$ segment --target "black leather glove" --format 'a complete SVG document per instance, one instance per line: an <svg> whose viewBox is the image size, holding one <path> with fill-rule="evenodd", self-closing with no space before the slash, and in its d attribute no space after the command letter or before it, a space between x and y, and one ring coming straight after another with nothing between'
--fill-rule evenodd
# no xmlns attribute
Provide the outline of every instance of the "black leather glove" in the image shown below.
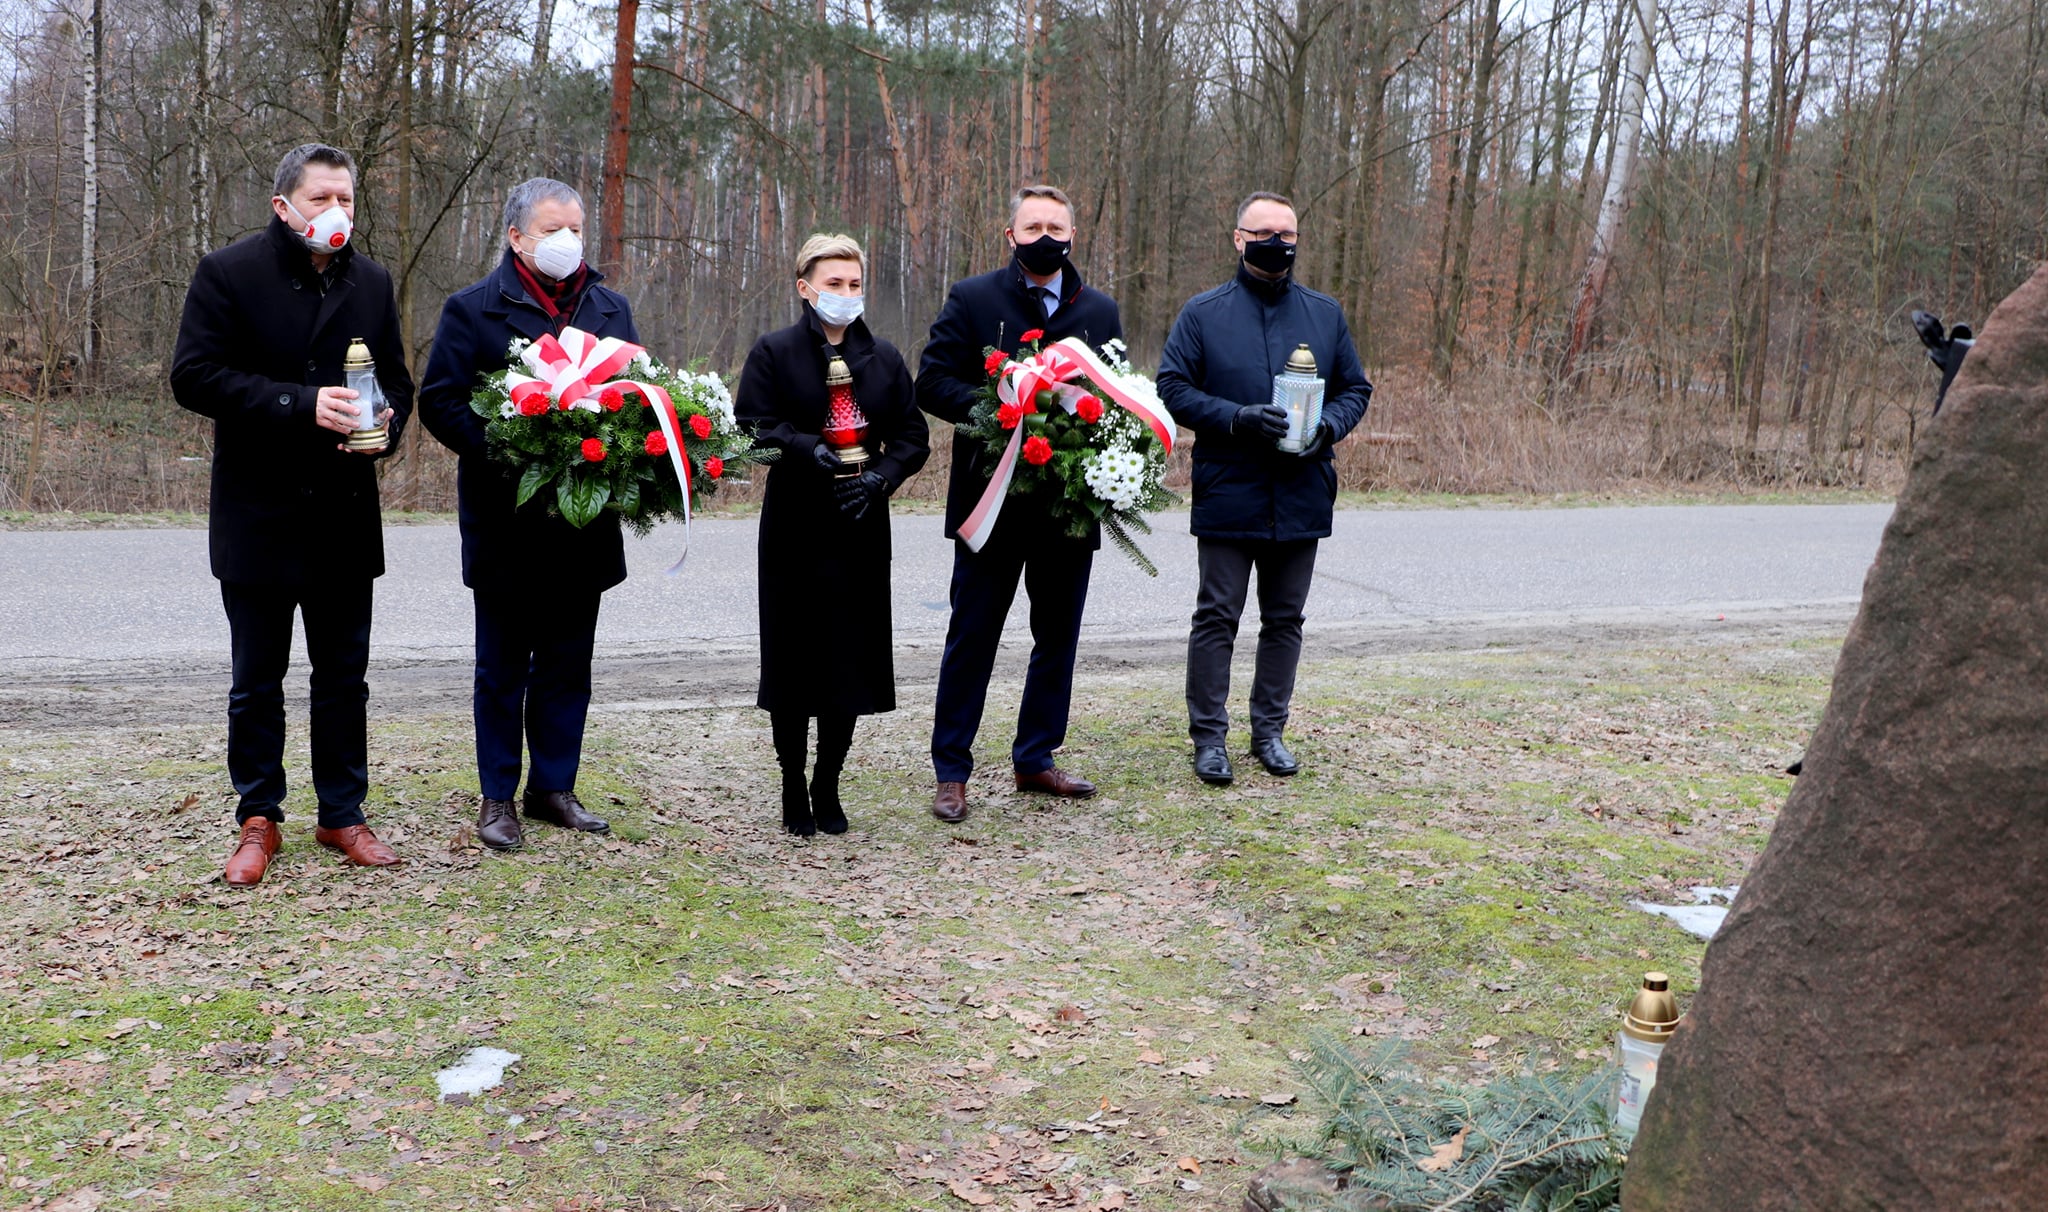
<svg viewBox="0 0 2048 1212"><path fill-rule="evenodd" d="M837 476L843 469L843 463L836 453L822 440L814 445L812 452L813 461L818 468L828 474Z"/></svg>
<svg viewBox="0 0 2048 1212"><path fill-rule="evenodd" d="M874 503L887 495L887 483L879 473L869 470L852 477L844 477L835 482L833 489L839 510L851 520L860 520Z"/></svg>
<svg viewBox="0 0 2048 1212"><path fill-rule="evenodd" d="M1285 435L1288 427L1287 411L1280 406L1270 405L1241 407L1232 419L1231 430L1233 436L1248 438L1261 438L1268 441L1276 441Z"/></svg>
<svg viewBox="0 0 2048 1212"><path fill-rule="evenodd" d="M1309 435L1301 450L1297 452L1288 452L1297 457L1305 457L1316 454L1329 444L1332 436L1328 423L1319 423Z"/></svg>

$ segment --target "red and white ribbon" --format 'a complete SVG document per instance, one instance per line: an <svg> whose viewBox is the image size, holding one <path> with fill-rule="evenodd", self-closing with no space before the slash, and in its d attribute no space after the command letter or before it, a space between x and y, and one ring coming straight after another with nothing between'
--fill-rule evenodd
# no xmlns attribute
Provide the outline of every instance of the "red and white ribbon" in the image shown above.
<svg viewBox="0 0 2048 1212"><path fill-rule="evenodd" d="M1109 367L1081 340L1069 336L1027 360L1006 362L996 389L1001 403L1022 407L1032 405L1040 391L1052 390L1060 406L1070 413L1076 412L1080 398L1093 392L1127 410L1147 425L1169 454L1173 447L1174 421L1161 403L1135 396L1121 388ZM1002 454L988 488L957 532L971 551L979 552L992 534L1014 474L1026 428L1021 418ZM1070 382L1081 377L1088 383Z"/></svg>
<svg viewBox="0 0 2048 1212"><path fill-rule="evenodd" d="M683 554L666 570L671 576L678 572L687 558L691 524L691 476L678 415L668 391L656 384L612 378L645 352L642 346L613 337L599 337L569 325L557 336L544 335L521 351L520 359L534 374L509 373L507 382L510 398L515 407L538 394L544 394L555 408L602 412L599 394L607 386L637 392L653 407L682 490L685 530Z"/></svg>

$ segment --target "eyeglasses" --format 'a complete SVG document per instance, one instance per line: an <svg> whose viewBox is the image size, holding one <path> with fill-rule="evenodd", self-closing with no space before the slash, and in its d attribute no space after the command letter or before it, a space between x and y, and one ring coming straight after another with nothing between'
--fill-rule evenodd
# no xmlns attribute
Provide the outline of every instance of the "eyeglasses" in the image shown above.
<svg viewBox="0 0 2048 1212"><path fill-rule="evenodd" d="M1250 241L1257 242L1262 241L1278 236L1284 244L1293 245L1298 242L1299 232L1294 230L1247 229L1239 227L1237 231L1245 235Z"/></svg>

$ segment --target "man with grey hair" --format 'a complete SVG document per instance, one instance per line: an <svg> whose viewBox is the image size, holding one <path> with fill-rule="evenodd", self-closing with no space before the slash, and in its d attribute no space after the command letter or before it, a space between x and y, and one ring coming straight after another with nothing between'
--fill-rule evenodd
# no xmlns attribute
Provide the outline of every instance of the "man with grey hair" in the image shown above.
<svg viewBox="0 0 2048 1212"><path fill-rule="evenodd" d="M601 833L610 828L573 794L591 689L591 663L601 594L626 577L618 515L607 510L581 530L548 512L539 497L518 507L516 478L487 454L484 421L469 406L480 377L506 367L510 341L559 334L570 325L598 337L638 341L629 305L583 258L584 209L578 191L558 180L533 177L511 189L504 212L506 245L501 264L486 277L447 299L420 390L421 418L431 433L458 454L458 495L464 582L474 594L477 648L473 704L481 798L476 833L494 850L522 846L523 828L513 804L526 755L531 759L522 805L525 816L569 829Z"/></svg>
<svg viewBox="0 0 2048 1212"><path fill-rule="evenodd" d="M411 409L412 393L391 276L351 244L356 183L352 159L340 149L313 142L288 151L276 168L269 226L200 260L185 299L170 382L179 405L214 421L208 548L230 626L232 679L228 702L227 768L237 793L240 839L224 870L226 884L258 884L280 846L286 784L283 680L291 653L295 615L303 619L310 678L312 780L319 810L315 840L361 866L389 866L400 860L368 827L363 810L368 791L366 681L374 579L384 572L376 460L394 448ZM342 384L348 347L358 337L367 343L388 408L367 419L358 411L376 406ZM384 441L343 441L366 419L384 423Z"/></svg>

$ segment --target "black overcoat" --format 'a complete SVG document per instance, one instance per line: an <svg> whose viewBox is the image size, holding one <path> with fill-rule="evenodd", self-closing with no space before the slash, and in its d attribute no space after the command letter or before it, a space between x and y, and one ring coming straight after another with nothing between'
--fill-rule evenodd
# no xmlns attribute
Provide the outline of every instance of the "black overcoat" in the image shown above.
<svg viewBox="0 0 2048 1212"><path fill-rule="evenodd" d="M1372 388L1359 361L1341 306L1331 297L1285 279L1276 283L1257 280L1241 267L1234 280L1196 296L1185 305L1168 336L1157 380L1160 397L1179 425L1194 430L1191 533L1204 538L1286 541L1325 537L1331 533L1337 484L1332 449L1364 418ZM1269 439L1233 435L1230 423L1241 407L1270 404L1274 379L1298 343L1307 343L1326 382L1323 418L1332 440L1308 455L1280 453Z"/></svg>
<svg viewBox="0 0 2048 1212"><path fill-rule="evenodd" d="M393 411L385 454L395 450L413 406L414 383L407 370L391 278L384 268L347 245L336 257L326 293L302 240L274 216L267 228L201 258L188 289L172 364L171 385L177 403L215 421L209 516L211 572L225 582L289 585L380 576L384 570L376 457L336 450L345 437L315 423L318 388L345 384L343 361L351 338L364 337L377 367L378 381Z"/></svg>
<svg viewBox="0 0 2048 1212"><path fill-rule="evenodd" d="M509 248L496 271L453 295L445 302L420 388L421 419L431 433L459 456L457 474L464 585L499 592L546 590L604 591L626 579L619 515L607 509L581 530L548 513L540 495L516 510L517 472L487 455L484 420L471 409L470 400L480 378L509 365L508 345L516 336L531 341L559 330L521 283ZM628 303L623 295L597 284L602 277L593 268L574 312L561 322L598 336L639 343Z"/></svg>
<svg viewBox="0 0 2048 1212"><path fill-rule="evenodd" d="M891 535L886 503L873 504L857 522L840 513L833 495L833 477L812 462L828 409L826 337L807 304L801 321L759 338L744 364L735 400L736 415L761 445L783 452L768 471L759 529L757 582L762 658L759 707L808 715L878 713L895 706L890 581ZM847 329L839 348L852 375L855 398L868 421L869 470L879 473L892 494L929 456L929 436L906 364L894 346L875 337L859 319Z"/></svg>
<svg viewBox="0 0 2048 1212"><path fill-rule="evenodd" d="M1060 307L1048 320L1015 258L1003 268L955 283L930 331L917 378L917 402L924 411L957 426L966 422L988 377L985 368L985 348L992 347L1014 356L1024 331L1043 329L1042 346L1071 336L1079 337L1095 349L1123 335L1117 303L1105 293L1085 286L1071 263L1064 267ZM945 535L954 539L991 481L997 459L979 443L955 434L945 516ZM1037 545L1050 541L1085 542L1092 548L1101 546L1098 527L1084 540L1069 539L1049 514L1024 508L1023 501L1007 503L984 550L1015 544Z"/></svg>

